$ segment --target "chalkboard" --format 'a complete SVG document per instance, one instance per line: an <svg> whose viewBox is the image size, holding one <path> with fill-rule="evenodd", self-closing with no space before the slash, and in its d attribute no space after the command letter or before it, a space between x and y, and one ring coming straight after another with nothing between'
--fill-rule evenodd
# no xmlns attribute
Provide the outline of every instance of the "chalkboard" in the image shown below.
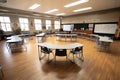
<svg viewBox="0 0 120 80"><path fill-rule="evenodd" d="M94 33L98 33L109 34L115 34L115 32L117 28L117 24L95 24L94 31Z"/></svg>
<svg viewBox="0 0 120 80"><path fill-rule="evenodd" d="M84 30L89 29L88 26L89 25L84 23L82 24L74 24L74 29L79 30Z"/></svg>

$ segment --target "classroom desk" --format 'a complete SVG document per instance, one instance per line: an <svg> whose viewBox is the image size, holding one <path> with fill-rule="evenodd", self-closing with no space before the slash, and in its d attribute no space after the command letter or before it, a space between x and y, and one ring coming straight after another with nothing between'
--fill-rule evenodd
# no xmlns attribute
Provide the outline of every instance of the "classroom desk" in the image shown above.
<svg viewBox="0 0 120 80"><path fill-rule="evenodd" d="M99 41L103 42L107 42L112 43L113 41L113 40L109 38L111 37L105 37L99 36Z"/></svg>
<svg viewBox="0 0 120 80"><path fill-rule="evenodd" d="M89 34L89 38L92 40L97 41L95 40L99 38L99 35L95 34Z"/></svg>
<svg viewBox="0 0 120 80"><path fill-rule="evenodd" d="M93 34L89 34L90 38L98 38L99 36L100 35Z"/></svg>
<svg viewBox="0 0 120 80"><path fill-rule="evenodd" d="M83 47L83 44L78 43L74 43L65 45L60 45L48 43L40 43L36 44L39 46L43 46L46 47L50 49L73 49L77 47Z"/></svg>
<svg viewBox="0 0 120 80"><path fill-rule="evenodd" d="M45 33L39 33L41 34L37 34L36 37L43 37L47 34Z"/></svg>
<svg viewBox="0 0 120 80"><path fill-rule="evenodd" d="M40 48L41 46L46 47L49 49L53 50L60 49L65 49L69 50L74 49L77 47L81 47L82 49L81 54L83 54L83 44L78 43L74 43L65 45L60 45L48 43L39 43L37 44L38 46L38 50L39 58L41 61L42 54L40 50Z"/></svg>
<svg viewBox="0 0 120 80"><path fill-rule="evenodd" d="M68 34L64 33L66 34L56 34L56 37L58 37L62 39L63 37L65 40L66 41L69 37L72 42L74 37L75 41L77 40L77 34L74 34L70 33L72 34Z"/></svg>
<svg viewBox="0 0 120 80"><path fill-rule="evenodd" d="M6 38L9 40L6 41L7 45L7 47L9 47L11 53L12 49L16 49L20 46L24 44L24 43L23 39L16 35L14 36L13 36ZM14 45L14 48L10 46Z"/></svg>
<svg viewBox="0 0 120 80"><path fill-rule="evenodd" d="M21 35L15 35L13 36L5 38L7 39L7 42L11 41L9 42L14 41L18 41L23 39L19 37Z"/></svg>
<svg viewBox="0 0 120 80"><path fill-rule="evenodd" d="M99 39L98 40L100 44L100 48L106 50L104 51L109 51L109 47L110 45L113 41L113 40L109 38L111 37L107 37L99 36Z"/></svg>
<svg viewBox="0 0 120 80"><path fill-rule="evenodd" d="M86 35L87 35L87 33L83 33L81 32L77 34L80 35L82 37Z"/></svg>
<svg viewBox="0 0 120 80"><path fill-rule="evenodd" d="M38 41L39 43L42 39L43 41L44 36L45 38L46 33L41 33L36 35Z"/></svg>

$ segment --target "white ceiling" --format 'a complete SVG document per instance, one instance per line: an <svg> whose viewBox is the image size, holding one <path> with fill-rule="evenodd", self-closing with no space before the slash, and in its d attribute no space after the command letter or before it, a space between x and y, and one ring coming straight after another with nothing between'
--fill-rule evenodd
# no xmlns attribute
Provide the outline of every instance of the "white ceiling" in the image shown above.
<svg viewBox="0 0 120 80"><path fill-rule="evenodd" d="M57 9L59 10L50 14L55 15L59 13L65 13L64 17L65 16L66 16L78 14L91 12L96 11L109 9L113 8L117 8L120 7L120 0L89 0L89 2L77 5L77 6L72 7L68 8L64 8L64 4L65 5L79 0L7 0L7 3L0 3L0 6L11 8L23 10L36 12L41 13L43 13L49 10L53 9ZM92 7L93 9L81 12L73 12L73 10L81 8L85 8L83 7ZM36 3L40 4L40 8L39 6L38 8L34 10L30 10L28 9L31 5L35 4Z"/></svg>

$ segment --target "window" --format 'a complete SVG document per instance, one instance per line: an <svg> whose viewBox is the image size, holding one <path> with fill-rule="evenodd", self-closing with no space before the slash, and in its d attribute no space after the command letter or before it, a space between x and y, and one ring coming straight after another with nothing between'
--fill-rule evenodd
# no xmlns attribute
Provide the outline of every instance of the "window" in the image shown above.
<svg viewBox="0 0 120 80"><path fill-rule="evenodd" d="M60 29L60 22L58 21L54 21L54 29Z"/></svg>
<svg viewBox="0 0 120 80"><path fill-rule="evenodd" d="M41 19L34 19L35 26L35 30L42 30L42 26Z"/></svg>
<svg viewBox="0 0 120 80"><path fill-rule="evenodd" d="M7 31L12 31L12 29L10 23L10 18L5 16L0 16L0 25L2 30Z"/></svg>
<svg viewBox="0 0 120 80"><path fill-rule="evenodd" d="M51 27L51 20L46 20L46 30L49 30Z"/></svg>
<svg viewBox="0 0 120 80"><path fill-rule="evenodd" d="M19 18L20 26L21 30L24 31L29 31L28 23L28 19L26 18Z"/></svg>

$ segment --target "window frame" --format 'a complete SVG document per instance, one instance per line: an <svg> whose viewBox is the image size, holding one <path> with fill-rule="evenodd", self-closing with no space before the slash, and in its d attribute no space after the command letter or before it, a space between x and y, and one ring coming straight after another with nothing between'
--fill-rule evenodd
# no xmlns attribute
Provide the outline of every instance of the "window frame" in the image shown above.
<svg viewBox="0 0 120 80"><path fill-rule="evenodd" d="M28 18L26 18L20 17L19 20L21 31L29 31L30 30L29 27L29 22ZM23 22L26 21L28 22ZM25 28L26 27L28 28Z"/></svg>
<svg viewBox="0 0 120 80"><path fill-rule="evenodd" d="M60 29L60 22L59 20L56 20L54 22L54 27L55 31L56 29ZM59 26L59 27L55 27L58 26ZM55 22L57 21L57 23Z"/></svg>
<svg viewBox="0 0 120 80"><path fill-rule="evenodd" d="M13 31L11 25L10 17L8 16L0 16L1 20L0 21L0 27L3 31L8 32L12 32Z"/></svg>
<svg viewBox="0 0 120 80"><path fill-rule="evenodd" d="M35 30L42 30L42 20L40 19L34 19L34 22ZM40 21L40 23L35 21L36 20ZM39 28L38 26L39 24Z"/></svg>
<svg viewBox="0 0 120 80"><path fill-rule="evenodd" d="M46 29L46 30L50 30L51 28L51 20L47 20L45 21ZM48 22L48 23L47 24L47 22Z"/></svg>

